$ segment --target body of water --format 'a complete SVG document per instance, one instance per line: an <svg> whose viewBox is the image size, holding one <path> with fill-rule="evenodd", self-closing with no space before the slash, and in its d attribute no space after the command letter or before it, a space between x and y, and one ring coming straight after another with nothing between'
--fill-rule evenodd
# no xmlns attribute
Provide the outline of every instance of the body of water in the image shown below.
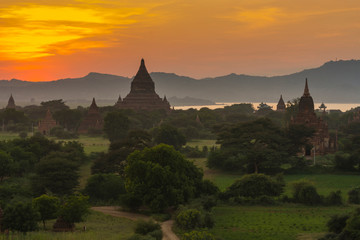
<svg viewBox="0 0 360 240"><path fill-rule="evenodd" d="M327 105L327 110L340 110L344 112L360 106L360 103L325 103L326 107ZM222 108L226 106L230 106L234 104L240 104L240 102L224 102L222 103L218 102L220 103L216 103L216 105L209 105L189 106L176 106L173 108L177 109L186 110L191 108L196 109L200 109L204 107L211 109ZM276 107L277 103L265 103L268 105L272 107L272 109L276 110ZM261 103L257 102L253 102L250 104L253 104L254 108L257 109L257 106ZM322 103L314 103L315 107L315 109L319 109L320 104Z"/></svg>

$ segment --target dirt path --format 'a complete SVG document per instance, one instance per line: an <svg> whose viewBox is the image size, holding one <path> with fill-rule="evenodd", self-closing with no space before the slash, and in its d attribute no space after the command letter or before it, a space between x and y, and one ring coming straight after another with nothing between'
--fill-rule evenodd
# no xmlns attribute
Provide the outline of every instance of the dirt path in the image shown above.
<svg viewBox="0 0 360 240"><path fill-rule="evenodd" d="M119 212L118 207L112 206L105 206L101 207L92 207L91 209L116 217L121 217L126 218L132 220L144 220L146 221L151 219L150 217L143 215L135 213L126 212L120 211ZM169 220L162 223L161 224L161 228L163 233L163 237L162 240L179 240L179 238L174 234L172 230L173 220Z"/></svg>

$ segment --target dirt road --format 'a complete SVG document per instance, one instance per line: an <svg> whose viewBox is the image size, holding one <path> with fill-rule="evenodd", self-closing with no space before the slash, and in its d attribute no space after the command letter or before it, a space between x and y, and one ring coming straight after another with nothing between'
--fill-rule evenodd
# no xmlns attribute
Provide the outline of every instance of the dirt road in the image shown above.
<svg viewBox="0 0 360 240"><path fill-rule="evenodd" d="M135 213L126 212L120 211L119 212L118 207L112 206L104 206L100 207L92 207L91 209L116 217L121 217L126 218L132 220L144 220L146 221L151 219L150 217L143 215ZM169 220L162 223L161 224L161 228L163 233L163 237L162 240L179 240L179 238L174 234L172 230L173 220Z"/></svg>

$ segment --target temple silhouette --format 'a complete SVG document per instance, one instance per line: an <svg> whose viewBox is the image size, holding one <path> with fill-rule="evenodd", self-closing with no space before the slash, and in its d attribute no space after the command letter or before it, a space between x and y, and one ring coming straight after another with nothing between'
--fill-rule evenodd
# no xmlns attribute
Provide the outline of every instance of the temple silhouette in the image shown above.
<svg viewBox="0 0 360 240"><path fill-rule="evenodd" d="M88 131L94 130L98 131L102 131L104 122L103 118L100 113L98 106L96 105L95 98L93 98L92 103L89 108L88 112L86 116L81 123L79 127L77 132L80 134L85 134L90 132Z"/></svg>
<svg viewBox="0 0 360 240"><path fill-rule="evenodd" d="M121 109L146 110L155 110L162 109L170 112L170 105L165 96L162 100L159 96L155 91L155 85L148 72L145 65L144 59L142 59L141 64L138 71L136 75L131 83L131 89L129 94L122 100L120 96L115 106L116 108Z"/></svg>
<svg viewBox="0 0 360 240"><path fill-rule="evenodd" d="M314 108L314 103L309 91L307 78L306 78L304 93L300 99L298 112L295 118L292 118L291 123L294 124L302 124L315 130L314 136L310 140L311 146L304 147L303 152L305 156L322 155L329 153L335 152L337 148L337 143L336 138L331 138L329 134L327 124L321 117L317 117Z"/></svg>

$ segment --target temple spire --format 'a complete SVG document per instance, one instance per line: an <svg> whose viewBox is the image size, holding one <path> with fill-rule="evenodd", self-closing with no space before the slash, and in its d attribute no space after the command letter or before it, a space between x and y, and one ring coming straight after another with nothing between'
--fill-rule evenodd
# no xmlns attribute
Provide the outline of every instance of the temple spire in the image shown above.
<svg viewBox="0 0 360 240"><path fill-rule="evenodd" d="M308 81L306 77L306 80L304 92L303 96L310 96L308 85Z"/></svg>

